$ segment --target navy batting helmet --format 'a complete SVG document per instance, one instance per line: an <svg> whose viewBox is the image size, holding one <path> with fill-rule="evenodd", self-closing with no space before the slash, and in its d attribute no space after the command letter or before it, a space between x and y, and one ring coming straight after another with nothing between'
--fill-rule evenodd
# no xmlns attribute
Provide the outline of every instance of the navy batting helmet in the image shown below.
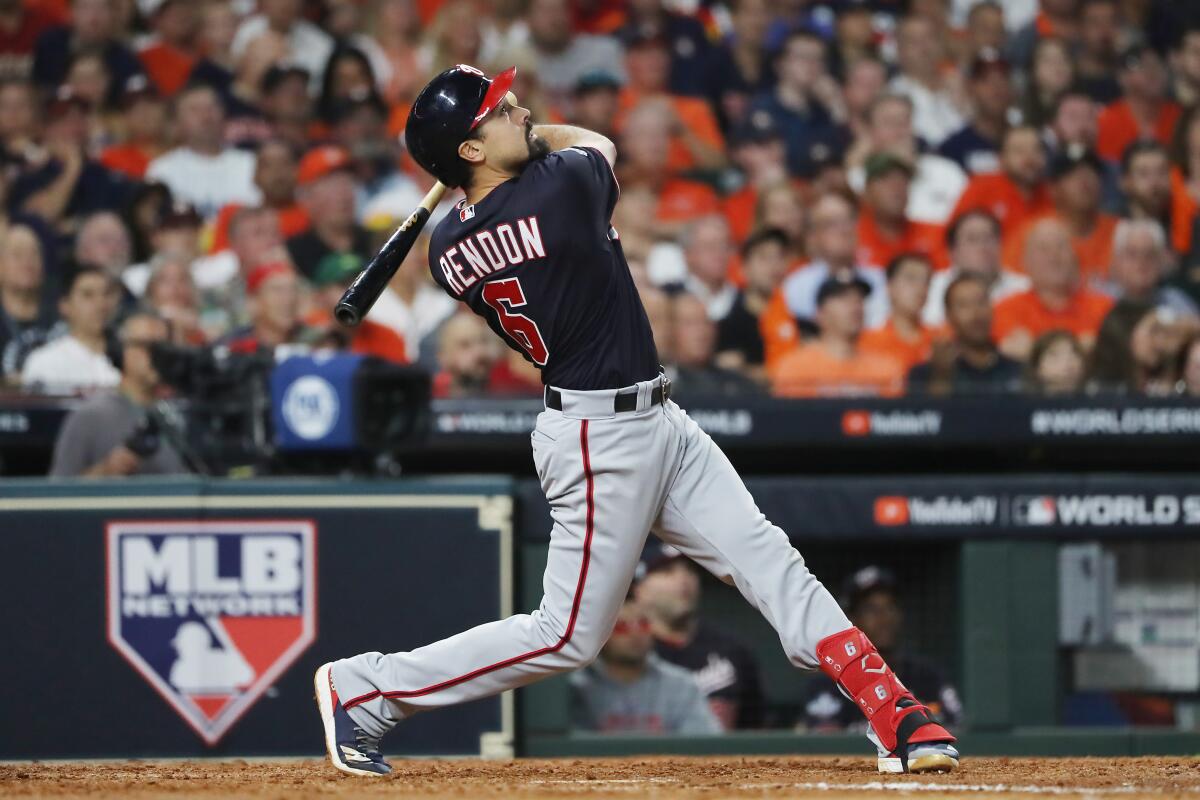
<svg viewBox="0 0 1200 800"><path fill-rule="evenodd" d="M515 66L489 80L482 71L467 65L458 65L444 71L427 84L414 101L405 128L405 139L408 150L419 165L448 186L460 186L467 177L466 168L458 154L458 147L492 110L496 108L507 94L515 77Z"/></svg>

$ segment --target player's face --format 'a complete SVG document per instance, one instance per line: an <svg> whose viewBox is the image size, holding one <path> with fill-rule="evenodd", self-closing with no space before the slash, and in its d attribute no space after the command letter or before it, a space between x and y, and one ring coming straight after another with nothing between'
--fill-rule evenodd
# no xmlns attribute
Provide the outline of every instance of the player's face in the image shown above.
<svg viewBox="0 0 1200 800"><path fill-rule="evenodd" d="M898 642L902 617L898 604L889 591L876 591L869 594L859 602L852 620L880 650L886 651L894 648Z"/></svg>
<svg viewBox="0 0 1200 800"><path fill-rule="evenodd" d="M510 92L478 129L486 161L504 172L518 173L529 161L543 157L549 152L548 142L543 138L534 134L530 110L518 105L516 97Z"/></svg>

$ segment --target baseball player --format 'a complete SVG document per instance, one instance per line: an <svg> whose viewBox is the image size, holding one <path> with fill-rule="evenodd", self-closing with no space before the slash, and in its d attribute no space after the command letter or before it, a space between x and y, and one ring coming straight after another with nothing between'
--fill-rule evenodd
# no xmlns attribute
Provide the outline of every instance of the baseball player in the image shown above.
<svg viewBox="0 0 1200 800"><path fill-rule="evenodd" d="M612 171L617 149L605 136L571 126L535 125L510 91L515 68L489 79L474 67L459 65L436 76L415 99L406 127L406 143L416 162L448 186L461 186L467 197L434 229L429 250L430 271L444 290L484 318L496 334L542 370L545 406L530 437L536 469L554 520L539 609L486 624L410 652L362 654L320 666L314 680L330 760L338 770L357 775L386 775L392 770L380 753L380 739L397 724L416 713L492 695L591 663L610 634L650 531L738 590L773 625L790 660L799 668L820 668L865 713L881 772L951 771L958 766L954 738L907 689L808 568L783 531L766 520L725 455L673 400L659 365L650 326L610 219L620 191Z"/></svg>

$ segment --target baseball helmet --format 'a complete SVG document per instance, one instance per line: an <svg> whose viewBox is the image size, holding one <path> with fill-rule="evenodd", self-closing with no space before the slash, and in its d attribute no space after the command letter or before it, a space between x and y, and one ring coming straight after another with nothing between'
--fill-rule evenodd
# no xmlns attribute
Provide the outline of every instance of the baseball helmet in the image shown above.
<svg viewBox="0 0 1200 800"><path fill-rule="evenodd" d="M458 147L492 110L496 108L507 94L515 78L516 68L512 67L490 79L481 71L468 65L458 65L440 73L424 87L413 103L405 128L406 146L417 163L447 186L459 186L466 177L458 155Z"/></svg>

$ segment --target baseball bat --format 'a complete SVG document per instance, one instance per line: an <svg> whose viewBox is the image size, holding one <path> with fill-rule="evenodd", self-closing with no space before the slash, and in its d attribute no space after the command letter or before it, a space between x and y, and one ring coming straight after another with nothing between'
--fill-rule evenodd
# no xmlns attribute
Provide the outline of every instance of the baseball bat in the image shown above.
<svg viewBox="0 0 1200 800"><path fill-rule="evenodd" d="M429 191L416 209L393 234L382 248L359 274L345 292L334 310L337 321L348 327L356 326L362 321L388 284L411 249L434 209L448 188L438 181Z"/></svg>

